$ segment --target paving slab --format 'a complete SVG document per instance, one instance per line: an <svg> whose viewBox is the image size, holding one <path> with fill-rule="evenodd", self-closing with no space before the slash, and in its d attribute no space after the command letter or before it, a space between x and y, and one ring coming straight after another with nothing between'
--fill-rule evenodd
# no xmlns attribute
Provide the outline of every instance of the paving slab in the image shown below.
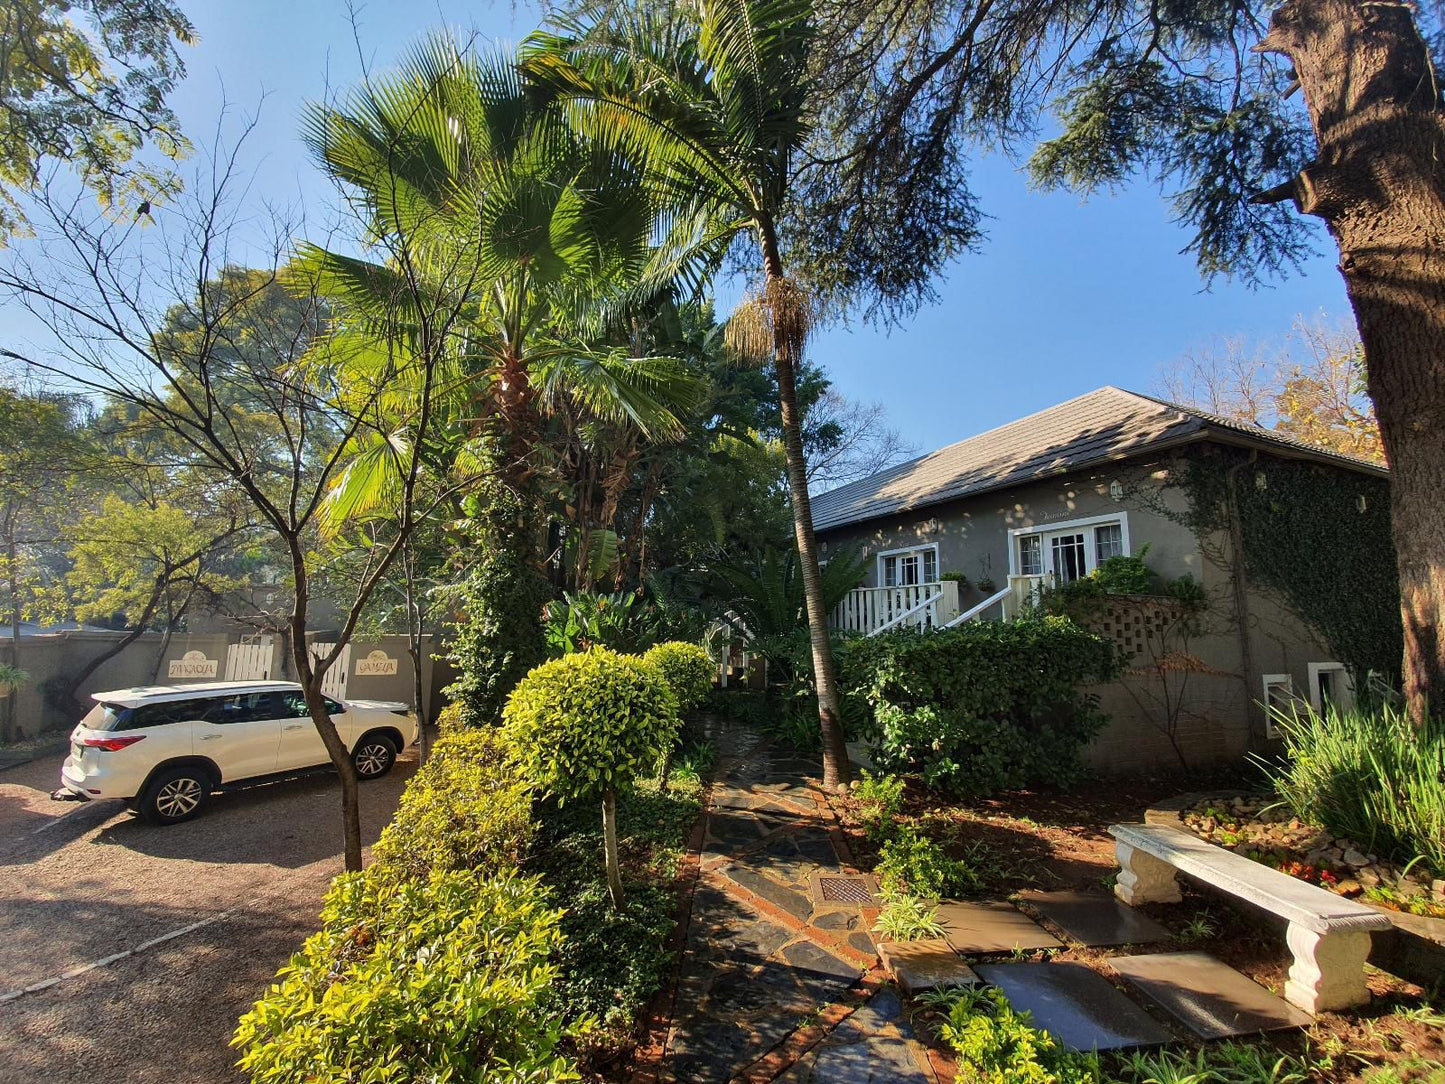
<svg viewBox="0 0 1445 1084"><path fill-rule="evenodd" d="M1070 891L1025 891L1019 897L1039 910L1045 918L1059 927L1072 939L1086 946L1096 947L1154 943L1170 940L1172 936L1168 929L1137 910L1121 904L1114 897L1095 892Z"/></svg>
<svg viewBox="0 0 1445 1084"><path fill-rule="evenodd" d="M1309 1014L1280 998L1221 961L1203 952L1179 952L1111 958L1108 963L1145 995L1203 1039L1214 1039L1307 1026L1313 1021Z"/></svg>
<svg viewBox="0 0 1445 1084"><path fill-rule="evenodd" d="M775 1084L933 1084L933 1074L925 1069L926 1054L917 1042L906 1012L897 994L890 990L882 990L856 1011L819 1043L817 1047L776 1080Z"/></svg>
<svg viewBox="0 0 1445 1084"><path fill-rule="evenodd" d="M1159 1045L1174 1039L1170 1033L1090 967L1078 963L1020 962L977 966L978 977L1000 989L1016 1010L1031 1012L1036 1026L1049 1032L1071 1049L1082 1051L1120 1049Z"/></svg>
<svg viewBox="0 0 1445 1084"><path fill-rule="evenodd" d="M943 929L943 937L959 952L967 955L1062 947L1062 942L1010 904L999 901L974 903L943 903L937 907L937 919Z"/></svg>
<svg viewBox="0 0 1445 1084"><path fill-rule="evenodd" d="M879 942L878 950L885 963L902 989L911 996L926 990L949 985L975 985L979 979L973 970L944 939L927 939L911 942Z"/></svg>

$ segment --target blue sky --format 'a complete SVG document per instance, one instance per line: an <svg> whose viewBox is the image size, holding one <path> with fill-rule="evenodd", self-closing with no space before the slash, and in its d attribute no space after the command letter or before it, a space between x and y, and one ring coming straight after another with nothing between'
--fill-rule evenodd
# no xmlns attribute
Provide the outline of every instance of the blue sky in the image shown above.
<svg viewBox="0 0 1445 1084"><path fill-rule="evenodd" d="M990 233L979 252L958 260L939 289L941 300L889 334L866 327L828 328L815 339L811 353L848 397L881 402L907 440L924 452L1107 383L1149 392L1169 361L1227 336L1283 342L1297 314L1348 316L1343 286L1322 230L1318 248L1327 255L1272 289L1252 290L1222 282L1204 293L1190 256L1180 254L1188 235L1169 221L1167 202L1149 185L1084 203L1069 193L1034 193L1012 164L996 156L977 162L973 174ZM345 5L337 0L180 0L201 35L201 44L186 55L190 74L171 102L197 143L209 138L223 99L260 116L249 148L257 166L253 194L280 202L318 204L330 195L296 136L302 103L355 81L361 68ZM475 30L484 38L514 43L536 24L534 10L523 4L374 0L358 6L361 52L374 67L384 67L425 30L442 25Z"/></svg>

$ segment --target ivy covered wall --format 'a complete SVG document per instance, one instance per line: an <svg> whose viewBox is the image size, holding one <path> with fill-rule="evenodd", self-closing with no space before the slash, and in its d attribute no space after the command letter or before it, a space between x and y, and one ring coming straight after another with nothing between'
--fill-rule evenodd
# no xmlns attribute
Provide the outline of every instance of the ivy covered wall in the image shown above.
<svg viewBox="0 0 1445 1084"><path fill-rule="evenodd" d="M1303 460L1285 459L1220 444L1192 448L1176 478L1189 496L1189 517L1196 532L1233 530L1231 516L1236 509L1245 571L1250 584L1274 593L1327 643L1336 657L1360 678L1372 670L1397 684L1402 651L1402 631L1397 578L1390 524L1388 480L1368 474Z"/></svg>

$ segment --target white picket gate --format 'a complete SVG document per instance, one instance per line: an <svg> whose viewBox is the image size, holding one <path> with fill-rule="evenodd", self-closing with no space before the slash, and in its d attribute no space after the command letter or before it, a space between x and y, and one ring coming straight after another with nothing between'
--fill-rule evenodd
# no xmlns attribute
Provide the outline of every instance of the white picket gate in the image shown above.
<svg viewBox="0 0 1445 1084"><path fill-rule="evenodd" d="M229 645L227 654L226 681L270 679L274 655L274 641L272 637L266 636Z"/></svg>
<svg viewBox="0 0 1445 1084"><path fill-rule="evenodd" d="M350 668L351 644L348 643L342 650L339 656L325 674L322 685L322 693L339 700L344 699L346 695L348 673ZM326 655L335 647L334 643L312 642L309 647L313 659Z"/></svg>

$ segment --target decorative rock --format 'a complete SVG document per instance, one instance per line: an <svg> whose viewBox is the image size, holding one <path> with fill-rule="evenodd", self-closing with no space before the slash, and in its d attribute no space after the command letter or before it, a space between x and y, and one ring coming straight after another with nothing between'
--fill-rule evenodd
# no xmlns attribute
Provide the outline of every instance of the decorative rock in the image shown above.
<svg viewBox="0 0 1445 1084"><path fill-rule="evenodd" d="M1375 887L1379 885L1382 879L1376 867L1371 866L1367 866L1356 871L1356 877L1361 884L1366 887Z"/></svg>
<svg viewBox="0 0 1445 1084"><path fill-rule="evenodd" d="M1433 895L1440 897L1445 897L1445 879L1434 879L1431 884L1431 890Z"/></svg>
<svg viewBox="0 0 1445 1084"><path fill-rule="evenodd" d="M1364 867L1370 864L1370 860L1366 855L1355 849L1351 848L1346 850L1343 855L1343 859L1344 863L1352 868L1357 869Z"/></svg>
<svg viewBox="0 0 1445 1084"><path fill-rule="evenodd" d="M1349 878L1340 881L1336 887L1336 891L1345 896L1351 897L1359 895L1363 891L1363 887L1359 881Z"/></svg>

